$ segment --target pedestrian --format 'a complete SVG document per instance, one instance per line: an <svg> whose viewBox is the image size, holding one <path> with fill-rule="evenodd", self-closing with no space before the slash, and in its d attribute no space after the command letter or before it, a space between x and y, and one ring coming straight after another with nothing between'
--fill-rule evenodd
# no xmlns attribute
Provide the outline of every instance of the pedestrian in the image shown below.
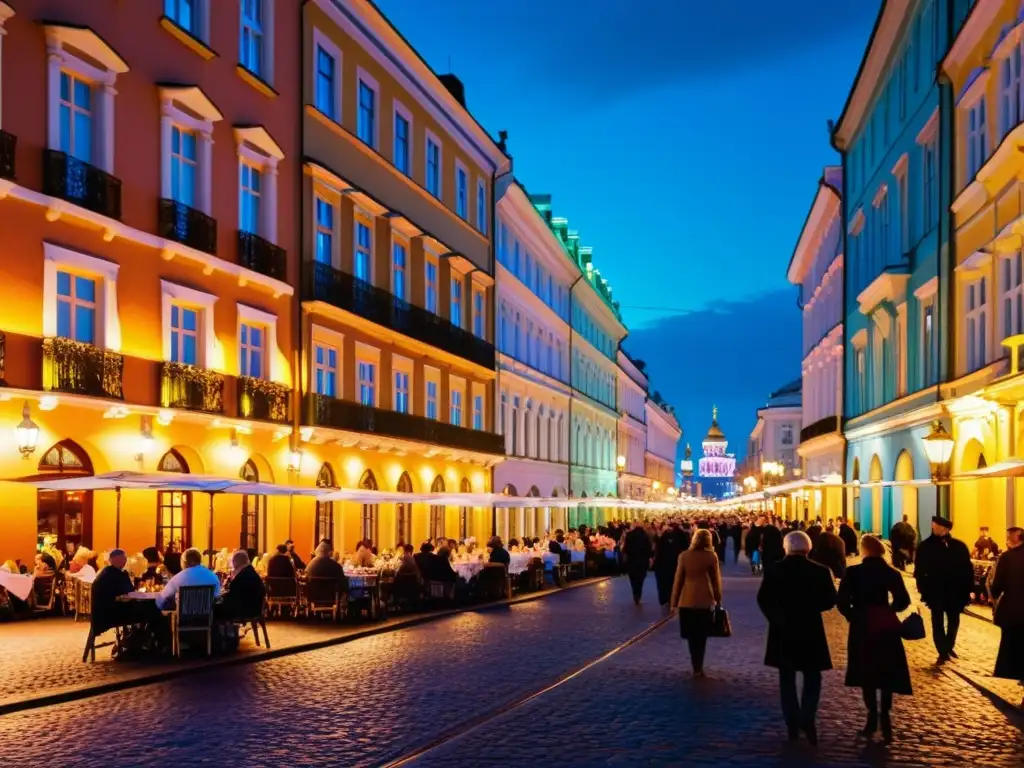
<svg viewBox="0 0 1024 768"><path fill-rule="evenodd" d="M701 528L694 534L690 548L679 555L670 603L670 607L679 609L680 636L687 641L695 678L705 678L704 663L707 639L711 628L713 607L722 603L722 582L719 561L714 549L711 531Z"/></svg>
<svg viewBox="0 0 1024 768"><path fill-rule="evenodd" d="M763 518L758 517L750 527L747 533L744 543L745 553L750 563L751 571L755 575L760 567L760 554L759 549L760 545L761 533L763 529L764 522Z"/></svg>
<svg viewBox="0 0 1024 768"><path fill-rule="evenodd" d="M762 569L766 571L784 557L783 538L781 530L773 525L768 525L761 532L761 557Z"/></svg>
<svg viewBox="0 0 1024 768"><path fill-rule="evenodd" d="M909 607L911 601L902 575L884 560L885 547L877 537L866 533L860 543L863 561L849 568L840 585L838 596L838 610L849 622L846 686L861 688L868 715L862 734L871 738L880 725L885 743L892 743L891 712L894 694L912 695L912 686L897 613Z"/></svg>
<svg viewBox="0 0 1024 768"><path fill-rule="evenodd" d="M676 523L673 522L662 531L655 543L654 568L658 593L658 600L660 605L667 608L670 602L675 573L679 555L684 551L683 536Z"/></svg>
<svg viewBox="0 0 1024 768"><path fill-rule="evenodd" d="M1007 551L1002 554L997 562L990 590L992 597L995 601L994 622L1001 630L1000 645L995 665L994 676L1018 681L1024 688L1024 546L1024 531L1019 527L1010 527L1007 532ZM1024 699L1020 704L1024 708Z"/></svg>
<svg viewBox="0 0 1024 768"><path fill-rule="evenodd" d="M734 556L734 563L738 563L739 558L742 547L742 536L743 530L739 518L733 518L732 523L729 529L733 542Z"/></svg>
<svg viewBox="0 0 1024 768"><path fill-rule="evenodd" d="M651 564L652 547L647 533L639 521L634 521L632 529L626 534L624 551L626 559L626 566L635 604L639 605L646 576Z"/></svg>
<svg viewBox="0 0 1024 768"><path fill-rule="evenodd" d="M915 577L921 600L930 608L934 643L939 654L937 664L943 664L951 658L958 658L955 648L961 613L970 602L974 579L974 573L967 545L951 537L952 521L937 515L932 520L932 534L918 546L915 561Z"/></svg>
<svg viewBox="0 0 1024 768"><path fill-rule="evenodd" d="M846 554L845 546L842 540L837 534L827 531L823 531L818 535L810 553L811 560L828 568L835 579L842 579L846 571Z"/></svg>
<svg viewBox="0 0 1024 768"><path fill-rule="evenodd" d="M847 558L854 556L858 553L857 535L856 531L850 526L848 518L843 518L839 526L838 534L843 541Z"/></svg>
<svg viewBox="0 0 1024 768"><path fill-rule="evenodd" d="M812 745L817 745L816 714L820 697L823 671L833 668L821 613L829 610L836 604L837 594L829 569L807 559L811 548L810 538L803 531L793 531L784 538L786 556L775 567L767 570L757 596L758 605L770 624L764 665L778 669L783 714L791 741L795 741L802 729ZM796 686L797 671L803 675L802 697L798 698Z"/></svg>
<svg viewBox="0 0 1024 768"><path fill-rule="evenodd" d="M982 560L994 560L999 557L1000 552L999 547L989 534L989 530L988 526L982 526L979 532L979 536L974 545L971 555L973 559Z"/></svg>
<svg viewBox="0 0 1024 768"><path fill-rule="evenodd" d="M913 562L916 539L916 531L909 522L909 517L905 514L901 521L893 525L889 536L892 548L892 558L893 564L897 569L904 571L908 562Z"/></svg>

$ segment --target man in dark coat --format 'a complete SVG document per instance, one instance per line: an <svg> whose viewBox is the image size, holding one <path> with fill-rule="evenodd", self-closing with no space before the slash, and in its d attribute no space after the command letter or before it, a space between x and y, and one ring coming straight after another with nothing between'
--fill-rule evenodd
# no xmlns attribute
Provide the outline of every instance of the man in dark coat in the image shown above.
<svg viewBox="0 0 1024 768"><path fill-rule="evenodd" d="M902 521L895 523L890 532L890 539L892 550L892 565L902 571L906 569L906 563L914 561L914 552L916 541L916 530L910 525L908 516L904 515Z"/></svg>
<svg viewBox="0 0 1024 768"><path fill-rule="evenodd" d="M816 714L821 691L822 671L833 669L821 614L836 605L837 594L829 569L807 559L812 543L804 532L796 531L787 535L784 541L786 556L773 567L767 569L757 597L759 607L769 623L765 665L778 669L783 712L791 741L795 740L801 728L813 745L817 743ZM803 673L802 704L797 695L796 672Z"/></svg>
<svg viewBox="0 0 1024 768"><path fill-rule="evenodd" d="M952 521L935 515L932 520L932 535L923 541L917 551L915 562L915 578L922 601L930 608L934 643L939 654L938 663L944 663L951 657L956 658L955 645L960 622L960 615L969 603L974 580L974 574L969 551L965 543L951 537Z"/></svg>
<svg viewBox="0 0 1024 768"><path fill-rule="evenodd" d="M733 518L731 525L729 527L729 534L733 540L734 558L734 562L738 563L739 556L742 548L742 526L738 518Z"/></svg>
<svg viewBox="0 0 1024 768"><path fill-rule="evenodd" d="M844 544L847 558L858 554L858 537L856 532L849 524L849 520L844 518L839 528L838 534Z"/></svg>
<svg viewBox="0 0 1024 768"><path fill-rule="evenodd" d="M750 527L747 533L744 543L744 547L745 553L750 563L752 574L757 572L758 563L755 554L758 554L761 537L761 531L764 524L763 518L758 518Z"/></svg>
<svg viewBox="0 0 1024 768"><path fill-rule="evenodd" d="M91 626L97 636L116 626L132 623L135 618L132 614L132 604L120 602L116 598L132 592L134 587L131 576L124 570L127 563L126 553L120 549L113 549L109 555L109 565L103 568L93 581L92 588L92 601Z"/></svg>
<svg viewBox="0 0 1024 768"><path fill-rule="evenodd" d="M288 553L287 544L277 545L275 554L270 557L267 561L267 574L268 578L294 578L296 574L296 567L292 558Z"/></svg>
<svg viewBox="0 0 1024 768"><path fill-rule="evenodd" d="M1001 639L994 672L996 677L1018 680L1024 684L1024 545L1024 530L1018 527L1011 527L1007 534L1007 551L1001 555L996 565L990 591L995 604L994 623L1001 628Z"/></svg>
<svg viewBox="0 0 1024 768"><path fill-rule="evenodd" d="M666 607L669 603L679 556L683 550L683 536L676 523L672 523L661 533L656 542L654 560L654 568L658 590L659 604Z"/></svg>
<svg viewBox="0 0 1024 768"><path fill-rule="evenodd" d="M262 579L253 567L246 552L239 550L233 553L231 560L233 571L229 578L227 589L217 610L217 616L226 619L248 619L258 617L263 613L263 607L266 592Z"/></svg>
<svg viewBox="0 0 1024 768"><path fill-rule="evenodd" d="M652 554L652 548L647 533L639 522L634 522L633 527L625 537L625 545L626 567L632 589L635 604L639 605L641 599L644 581L649 568Z"/></svg>

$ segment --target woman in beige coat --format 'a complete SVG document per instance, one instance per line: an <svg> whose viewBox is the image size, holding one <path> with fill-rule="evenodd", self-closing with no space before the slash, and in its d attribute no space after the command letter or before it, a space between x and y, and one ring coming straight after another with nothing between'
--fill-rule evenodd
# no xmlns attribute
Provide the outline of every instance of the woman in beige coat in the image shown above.
<svg viewBox="0 0 1024 768"><path fill-rule="evenodd" d="M718 557L714 551L710 531L702 529L697 531L693 538L690 548L679 556L669 607L678 608L681 637L687 640L695 677L704 677L704 656L712 619L711 609L722 602L722 583Z"/></svg>

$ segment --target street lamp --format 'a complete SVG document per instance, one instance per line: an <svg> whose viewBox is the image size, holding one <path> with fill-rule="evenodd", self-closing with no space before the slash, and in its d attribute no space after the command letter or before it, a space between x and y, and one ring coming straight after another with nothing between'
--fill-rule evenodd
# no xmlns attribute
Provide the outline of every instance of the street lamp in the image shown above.
<svg viewBox="0 0 1024 768"><path fill-rule="evenodd" d="M931 432L923 438L925 452L930 464L931 478L937 489L937 511L940 516L949 518L949 479L950 461L955 441L939 420L935 420L932 425Z"/></svg>
<svg viewBox="0 0 1024 768"><path fill-rule="evenodd" d="M616 464L620 472L624 470L626 463L626 456L619 454L616 459Z"/></svg>
<svg viewBox="0 0 1024 768"><path fill-rule="evenodd" d="M28 459L31 454L36 450L39 434L39 428L32 420L30 416L30 406L26 400L23 407L23 418L16 429L19 451L23 459Z"/></svg>

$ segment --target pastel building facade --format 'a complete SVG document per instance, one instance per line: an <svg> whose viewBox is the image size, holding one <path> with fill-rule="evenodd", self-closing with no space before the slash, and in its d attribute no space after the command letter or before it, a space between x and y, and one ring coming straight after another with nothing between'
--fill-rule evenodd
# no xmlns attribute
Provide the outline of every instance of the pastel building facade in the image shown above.
<svg viewBox="0 0 1024 768"><path fill-rule="evenodd" d="M621 347L618 352L619 373L617 379L619 413L616 462L619 476L618 494L621 498L644 499L650 495L653 478L649 472L646 457L649 444L647 420L649 382L641 362L633 360ZM659 473L658 479L664 481Z"/></svg>
<svg viewBox="0 0 1024 768"><path fill-rule="evenodd" d="M660 500L673 494L676 482L676 459L678 444L682 436L682 430L672 407L663 401L655 392L645 403L646 427L645 476L650 489L650 496ZM735 460L732 459L734 472Z"/></svg>

